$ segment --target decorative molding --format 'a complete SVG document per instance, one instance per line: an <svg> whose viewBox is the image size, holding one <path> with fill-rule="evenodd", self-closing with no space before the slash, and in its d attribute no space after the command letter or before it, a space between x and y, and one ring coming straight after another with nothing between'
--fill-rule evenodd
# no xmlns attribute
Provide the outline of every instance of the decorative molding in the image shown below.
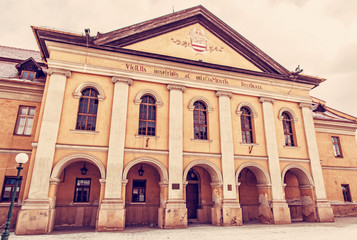
<svg viewBox="0 0 357 240"><path fill-rule="evenodd" d="M105 94L103 89L99 84L92 82L84 82L80 84L79 84L76 89L72 94L74 98L78 98L78 99L82 97L82 91L87 88L93 88L97 90L99 94L98 95L98 100L102 101L103 100L105 99Z"/></svg>
<svg viewBox="0 0 357 240"><path fill-rule="evenodd" d="M183 174L183 181L186 181L187 175L190 169L194 167L194 166L198 166L204 168L209 174L211 178L211 181L214 182L222 184L223 183L223 179L222 174L218 167L213 163L211 161L198 159L199 160L195 160L189 163L186 167Z"/></svg>
<svg viewBox="0 0 357 240"><path fill-rule="evenodd" d="M135 98L134 101L135 104L141 104L142 100L140 99L145 95L149 95L155 98L156 102L155 103L156 107L161 107L163 106L163 102L161 98L158 93L157 93L153 90L149 89L146 89L139 91Z"/></svg>
<svg viewBox="0 0 357 240"><path fill-rule="evenodd" d="M174 90L178 90L184 92L186 91L186 87L181 85L178 85L170 84L166 86L168 87L167 88L169 91Z"/></svg>
<svg viewBox="0 0 357 240"><path fill-rule="evenodd" d="M311 111L313 108L313 107L312 103L301 102L300 104L299 102L299 106L300 108L304 108L307 107L305 108L310 108Z"/></svg>
<svg viewBox="0 0 357 240"><path fill-rule="evenodd" d="M271 181L270 176L268 172L264 167L257 163L253 162L247 162L240 165L236 172L235 177L236 182L238 182L239 175L244 168L247 168L253 172L257 180L258 185L259 184L266 185L271 185Z"/></svg>
<svg viewBox="0 0 357 240"><path fill-rule="evenodd" d="M167 155L170 153L166 150L161 150L163 151L157 150L140 149L132 149L126 148L125 147L124 152L128 153L132 153L147 154L163 155Z"/></svg>
<svg viewBox="0 0 357 240"><path fill-rule="evenodd" d="M272 98L264 97L260 97L259 100L261 103L268 102L272 104L274 104L275 100Z"/></svg>
<svg viewBox="0 0 357 240"><path fill-rule="evenodd" d="M47 70L47 74L50 75L54 74L63 75L67 77L67 78L71 77L71 71L63 69L55 68L52 67Z"/></svg>
<svg viewBox="0 0 357 240"><path fill-rule="evenodd" d="M127 175L129 171L134 165L144 163L150 165L156 169L159 172L160 176L160 182L168 182L168 173L166 167L158 160L153 158L145 157L140 157L130 161L125 167L123 171L122 177L123 181L126 180L127 180Z"/></svg>
<svg viewBox="0 0 357 240"><path fill-rule="evenodd" d="M254 107L251 103L245 102L243 102L239 104L237 108L236 113L239 115L237 116L241 116L242 112L240 109L243 107L247 107L251 110L252 114L253 117L256 118L258 117L258 114Z"/></svg>
<svg viewBox="0 0 357 240"><path fill-rule="evenodd" d="M322 169L331 170L338 170L353 171L357 171L357 167L349 167L333 166L322 166Z"/></svg>
<svg viewBox="0 0 357 240"><path fill-rule="evenodd" d="M216 96L218 97L225 96L230 98L234 95L233 94L232 92L222 91L216 91Z"/></svg>
<svg viewBox="0 0 357 240"><path fill-rule="evenodd" d="M236 160L243 160L258 161L268 161L268 157L266 156L259 156L243 155L235 155L234 158Z"/></svg>
<svg viewBox="0 0 357 240"><path fill-rule="evenodd" d="M21 150L15 149L17 150L11 149L0 149L0 154L15 154L22 153L31 154L32 152L32 150Z"/></svg>
<svg viewBox="0 0 357 240"><path fill-rule="evenodd" d="M106 183L106 179L99 179L99 182L101 186L105 185Z"/></svg>
<svg viewBox="0 0 357 240"><path fill-rule="evenodd" d="M133 80L132 79L128 77L114 76L112 77L112 81L115 85L115 83L121 83L119 82L126 83L129 85L129 86L133 84Z"/></svg>
<svg viewBox="0 0 357 240"><path fill-rule="evenodd" d="M57 185L62 181L57 177L52 177L54 178L51 177L49 181L51 185Z"/></svg>
<svg viewBox="0 0 357 240"><path fill-rule="evenodd" d="M297 162L306 163L310 163L310 159L303 159L287 158L279 158L279 161L290 162Z"/></svg>
<svg viewBox="0 0 357 240"><path fill-rule="evenodd" d="M310 185L314 186L314 183L312 178L309 172L303 167L297 164L288 164L283 170L281 179L282 183L284 183L284 179L287 172L288 171L292 172L298 179L300 185Z"/></svg>
<svg viewBox="0 0 357 240"><path fill-rule="evenodd" d="M25 101L35 102L37 103L41 103L45 84L43 83L37 83L29 82L29 80L14 79L8 80L0 79L0 94L1 98L6 99Z"/></svg>
<svg viewBox="0 0 357 240"><path fill-rule="evenodd" d="M193 98L192 98L188 106L188 109L192 111L194 110L194 103L197 101L201 101L205 103L207 107L207 110L208 112L212 112L214 109L208 99L202 96L197 96Z"/></svg>
<svg viewBox="0 0 357 240"><path fill-rule="evenodd" d="M213 141L214 140L204 139L191 139L191 141L196 142L208 143L212 143Z"/></svg>
<svg viewBox="0 0 357 240"><path fill-rule="evenodd" d="M98 131L94 131L82 130L70 129L70 132L78 134L99 134L99 133Z"/></svg>
<svg viewBox="0 0 357 240"><path fill-rule="evenodd" d="M223 156L220 154L209 153L205 153L189 152L183 152L183 156L188 157L192 157L209 158L220 158Z"/></svg>
<svg viewBox="0 0 357 240"><path fill-rule="evenodd" d="M297 119L295 112L294 114L294 111L287 107L284 107L280 109L278 117L280 121L281 120L282 122L283 118L282 114L285 112L291 113L290 114L292 118L292 122L296 122L298 121L298 117Z"/></svg>
<svg viewBox="0 0 357 240"><path fill-rule="evenodd" d="M335 121L321 120L314 119L314 121L315 131L318 132L336 134L350 135L355 136L356 134L357 125L356 123L344 122Z"/></svg>
<svg viewBox="0 0 357 240"><path fill-rule="evenodd" d="M300 150L300 147L298 146L288 146L284 145L283 147L286 149L291 149Z"/></svg>
<svg viewBox="0 0 357 240"><path fill-rule="evenodd" d="M59 178L63 170L69 165L76 162L83 161L91 163L97 167L100 173L101 177L101 179L105 179L106 170L102 162L95 157L91 155L87 154L72 154L66 156L56 163L52 170L51 177L52 178Z"/></svg>
<svg viewBox="0 0 357 240"><path fill-rule="evenodd" d="M77 145L72 145L60 144L56 144L55 148L58 149L68 150L83 151L95 151L104 152L108 152L108 147L101 146Z"/></svg>

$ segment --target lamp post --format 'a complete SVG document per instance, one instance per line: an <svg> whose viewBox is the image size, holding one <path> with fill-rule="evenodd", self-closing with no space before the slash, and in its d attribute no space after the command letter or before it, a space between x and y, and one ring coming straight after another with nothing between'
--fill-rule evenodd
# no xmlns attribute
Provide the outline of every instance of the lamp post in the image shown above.
<svg viewBox="0 0 357 240"><path fill-rule="evenodd" d="M26 163L28 160L28 155L24 153L21 153L17 154L15 159L18 164L19 162L19 166L17 168L18 170L14 189L12 195L11 201L8 213L7 220L5 226L5 228L1 235L1 240L8 240L9 234L9 229L11 216L12 214L13 206L17 190L18 184L20 177L20 173L23 168L22 169L22 164Z"/></svg>

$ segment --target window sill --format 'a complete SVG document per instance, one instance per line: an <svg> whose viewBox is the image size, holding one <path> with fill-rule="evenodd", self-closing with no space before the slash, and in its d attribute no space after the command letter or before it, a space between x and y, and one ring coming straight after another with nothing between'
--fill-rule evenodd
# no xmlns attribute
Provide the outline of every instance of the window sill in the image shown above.
<svg viewBox="0 0 357 240"><path fill-rule="evenodd" d="M71 129L70 132L78 134L94 134L96 135L100 133L97 131L80 130L75 130Z"/></svg>
<svg viewBox="0 0 357 240"><path fill-rule="evenodd" d="M70 205L81 206L85 206L94 205L92 203L88 202L71 202Z"/></svg>
<svg viewBox="0 0 357 240"><path fill-rule="evenodd" d="M11 204L10 200L9 202L7 202L3 201L5 202L0 202L0 207L2 207L6 206L6 207L10 206L10 202ZM22 204L17 202L14 202L13 206L22 206Z"/></svg>
<svg viewBox="0 0 357 240"><path fill-rule="evenodd" d="M335 158L339 159L343 159L343 156L335 156Z"/></svg>
<svg viewBox="0 0 357 240"><path fill-rule="evenodd" d="M250 146L259 146L259 144L257 143L248 143L240 142L241 145Z"/></svg>
<svg viewBox="0 0 357 240"><path fill-rule="evenodd" d="M301 148L297 146L288 146L284 145L284 148L289 149L294 149L298 150Z"/></svg>
<svg viewBox="0 0 357 240"><path fill-rule="evenodd" d="M199 139L191 139L191 141L196 142L204 142L209 143L213 142L213 140Z"/></svg>
<svg viewBox="0 0 357 240"><path fill-rule="evenodd" d="M15 136L27 137L31 137L32 135L33 134L28 135L22 134L14 134L16 133L12 134Z"/></svg>
<svg viewBox="0 0 357 240"><path fill-rule="evenodd" d="M138 138L152 138L156 139L161 138L159 136L145 135L140 135L136 134L135 137Z"/></svg>

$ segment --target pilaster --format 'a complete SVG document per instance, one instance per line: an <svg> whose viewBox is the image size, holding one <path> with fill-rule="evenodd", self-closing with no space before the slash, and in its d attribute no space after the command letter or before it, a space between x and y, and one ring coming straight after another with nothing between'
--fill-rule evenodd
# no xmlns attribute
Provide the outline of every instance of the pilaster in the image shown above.
<svg viewBox="0 0 357 240"><path fill-rule="evenodd" d="M300 103L300 108L301 106L302 111L306 140L310 162L311 170L314 181L315 186L316 202L317 214L320 222L330 222L334 221L334 217L332 209L330 204L327 199L326 195L326 191L324 183L318 150L315 131L314 126L312 114L312 105L309 103Z"/></svg>
<svg viewBox="0 0 357 240"><path fill-rule="evenodd" d="M291 223L290 211L286 202L282 185L281 176L281 171L280 167L277 140L276 129L275 125L273 105L274 103L274 99L262 97L260 100L262 104L263 110L264 128L266 140L266 145L268 157L268 162L271 180L272 186L272 199L271 206L273 210L273 217L274 223L278 224Z"/></svg>

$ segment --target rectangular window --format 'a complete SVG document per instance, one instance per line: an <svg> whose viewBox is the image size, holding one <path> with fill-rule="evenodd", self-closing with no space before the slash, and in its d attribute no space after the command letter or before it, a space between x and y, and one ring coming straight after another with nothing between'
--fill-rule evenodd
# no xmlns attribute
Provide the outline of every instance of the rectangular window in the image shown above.
<svg viewBox="0 0 357 240"><path fill-rule="evenodd" d="M25 79L32 80L35 78L36 74L36 72L26 71L22 71L21 75L21 79Z"/></svg>
<svg viewBox="0 0 357 240"><path fill-rule="evenodd" d="M76 181L74 197L74 202L89 202L90 187L91 183L91 179L89 178L77 178Z"/></svg>
<svg viewBox="0 0 357 240"><path fill-rule="evenodd" d="M16 125L15 127L14 134L19 135L23 135L30 136L32 132L32 129L35 111L35 107L24 106L20 106L19 108Z"/></svg>
<svg viewBox="0 0 357 240"><path fill-rule="evenodd" d="M1 197L1 201L6 202L10 202L12 197L12 195L15 190L16 177L5 176L4 182L3 185L2 193ZM22 177L20 177L17 188L15 198L15 203L18 199L21 183Z"/></svg>
<svg viewBox="0 0 357 240"><path fill-rule="evenodd" d="M132 195L132 202L145 202L146 200L146 194L145 196L146 190L146 180L133 180Z"/></svg>
<svg viewBox="0 0 357 240"><path fill-rule="evenodd" d="M341 187L342 187L342 191L345 203L346 202L350 202L352 201L351 198L349 186L348 184L342 184Z"/></svg>
<svg viewBox="0 0 357 240"><path fill-rule="evenodd" d="M342 152L341 146L340 142L339 137L332 136L331 139L332 137L332 141L334 152L335 157L339 157L341 158L343 157Z"/></svg>

